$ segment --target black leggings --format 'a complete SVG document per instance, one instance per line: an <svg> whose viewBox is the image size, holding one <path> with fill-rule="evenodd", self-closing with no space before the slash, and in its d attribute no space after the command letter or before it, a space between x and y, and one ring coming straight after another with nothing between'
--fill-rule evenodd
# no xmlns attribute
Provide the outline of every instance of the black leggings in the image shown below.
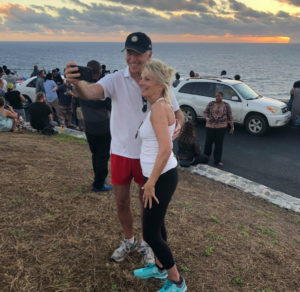
<svg viewBox="0 0 300 292"><path fill-rule="evenodd" d="M155 188L155 194L159 201L159 205L156 201L152 200L152 208L144 208L143 217L143 235L144 239L149 245L152 249L155 255L161 263L165 269L170 269L174 265L174 261L171 250L167 244L167 234L164 221L166 212L170 201L174 192L176 188L178 179L177 168L173 168L160 176L156 183ZM145 177L144 180L145 182L149 179Z"/></svg>

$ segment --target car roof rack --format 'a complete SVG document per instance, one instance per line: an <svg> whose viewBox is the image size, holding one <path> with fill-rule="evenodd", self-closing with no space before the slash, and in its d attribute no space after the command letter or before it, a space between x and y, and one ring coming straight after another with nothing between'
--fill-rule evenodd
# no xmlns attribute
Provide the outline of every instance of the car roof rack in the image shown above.
<svg viewBox="0 0 300 292"><path fill-rule="evenodd" d="M215 80L220 82L224 82L222 81L225 80L219 77L213 76L201 76L199 77L189 77L185 79L187 80L191 80L204 79Z"/></svg>

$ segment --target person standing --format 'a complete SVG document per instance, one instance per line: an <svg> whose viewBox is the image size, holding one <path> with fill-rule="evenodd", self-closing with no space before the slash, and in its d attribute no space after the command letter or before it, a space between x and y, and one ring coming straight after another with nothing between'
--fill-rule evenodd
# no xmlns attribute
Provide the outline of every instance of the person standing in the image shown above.
<svg viewBox="0 0 300 292"><path fill-rule="evenodd" d="M231 125L230 134L233 134L234 130L234 126L233 121L231 108L229 104L223 101L223 92L216 92L216 100L209 103L206 108L204 112L204 116L206 120L206 137L204 153L209 157L210 157L212 150L212 146L214 143L214 150L213 154L214 158L214 163L219 166L223 166L222 158L223 142L226 131L229 123Z"/></svg>
<svg viewBox="0 0 300 292"><path fill-rule="evenodd" d="M61 117L58 102L58 96L56 90L57 92L57 85L53 80L52 74L50 73L49 72L46 76L44 84L45 93L46 97L46 100L52 110L53 114L53 117L55 114L56 118L56 119L59 123L63 125L63 118Z"/></svg>
<svg viewBox="0 0 300 292"><path fill-rule="evenodd" d="M108 162L110 155L110 145L111 139L109 123L110 125L110 101L109 97L104 100L88 100L79 98L79 101L84 120L85 132L92 156L92 162L94 174L94 180L92 186L92 192L103 192L111 190L113 188L105 182L108 174ZM99 62L91 59L86 65L92 69L92 83L96 83L101 77L101 66Z"/></svg>
<svg viewBox="0 0 300 292"><path fill-rule="evenodd" d="M139 130L139 135L142 141L140 160L145 183L144 188L143 201L144 205L143 220L143 236L154 252L155 256L155 263L150 263L144 268L134 270L134 275L139 278L144 279L154 278L163 279L168 278L165 284L160 291L164 291L183 292L187 290L185 280L181 277L175 264L171 250L167 243L167 233L164 221L168 206L175 191L178 179L177 168L177 161L172 151L172 138L175 128L175 116L170 101L170 86L173 70L160 61L154 59L147 62L143 70L139 84L142 90L142 96L151 104L151 108Z"/></svg>
<svg viewBox="0 0 300 292"><path fill-rule="evenodd" d="M44 83L45 79L45 74L44 70L40 70L37 76L36 83L36 95L39 92L43 92L45 93Z"/></svg>
<svg viewBox="0 0 300 292"><path fill-rule="evenodd" d="M151 40L145 33L139 32L128 34L125 45L127 68L107 75L94 84L88 84L87 82L76 79L80 77L76 63L71 62L66 65L66 76L74 86L80 97L88 99L103 99L106 97L110 97L112 101L112 109L110 123L110 127L112 139L111 144L111 182L114 186L114 191L116 199L118 216L124 233L124 238L119 246L112 254L111 259L117 262L123 261L127 255L136 248L137 241L133 233L133 219L130 204L130 185L133 178L139 188L139 193L141 203L143 193L142 188L144 182L139 159L141 143L139 139L135 139L136 130L145 118L149 109L149 104L141 97L141 90L138 84L144 64L152 57L152 44ZM146 242L142 241L139 251L142 256L145 263L154 262L153 252ZM180 124L184 122L184 117L174 96L172 102L176 117L179 122L176 128L175 137L180 130Z"/></svg>
<svg viewBox="0 0 300 292"><path fill-rule="evenodd" d="M172 82L173 87L177 87L177 86L180 82L180 75L177 71L175 74L175 78L176 78L173 83Z"/></svg>
<svg viewBox="0 0 300 292"><path fill-rule="evenodd" d="M34 67L33 71L30 76L31 77L38 76L39 74L39 70L37 65L34 65Z"/></svg>
<svg viewBox="0 0 300 292"><path fill-rule="evenodd" d="M65 80L65 82L57 87L58 102L59 114L61 118L62 122L62 125L65 125L66 127L75 128L72 124L72 86L69 81Z"/></svg>

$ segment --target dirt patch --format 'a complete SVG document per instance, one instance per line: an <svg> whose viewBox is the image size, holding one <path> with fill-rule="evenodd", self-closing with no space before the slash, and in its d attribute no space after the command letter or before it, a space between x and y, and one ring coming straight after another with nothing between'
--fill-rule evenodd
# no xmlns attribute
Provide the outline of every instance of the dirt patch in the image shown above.
<svg viewBox="0 0 300 292"><path fill-rule="evenodd" d="M97 194L90 192L93 174L91 166L91 156L87 145L84 141L60 135L49 137L33 134L0 133L0 172L1 176L0 203L0 291L120 291L124 292L157 291L162 285L159 281L153 280L142 281L134 278L131 271L141 266L139 255L134 253L120 264L111 263L109 259L112 252L122 238L122 233L117 217L113 193ZM222 184L179 170L179 184L167 214L167 225L170 244L180 271L186 279L189 291L299 291L300 283L300 215L277 207L269 203ZM136 235L140 237L139 205L136 186L132 185L132 203Z"/></svg>

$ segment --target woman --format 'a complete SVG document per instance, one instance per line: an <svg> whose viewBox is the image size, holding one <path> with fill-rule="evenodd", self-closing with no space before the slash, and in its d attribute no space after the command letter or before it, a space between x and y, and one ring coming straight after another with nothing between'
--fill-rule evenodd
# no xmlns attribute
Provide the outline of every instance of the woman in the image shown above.
<svg viewBox="0 0 300 292"><path fill-rule="evenodd" d="M178 147L177 158L181 167L187 167L191 165L196 165L200 163L207 163L209 158L201 154L200 146L198 142L196 137L194 128L192 123L190 122L186 122L183 126L180 134L178 140Z"/></svg>
<svg viewBox="0 0 300 292"><path fill-rule="evenodd" d="M161 291L168 289L179 292L186 291L186 286L185 281L179 274L170 249L167 244L167 235L165 227L164 220L168 205L177 186L177 162L172 151L172 137L175 127L175 117L170 102L169 89L173 70L158 60L152 60L147 62L143 70L140 82L142 95L151 104L151 109L138 131L142 140L140 159L145 184L143 198L144 203L143 218L143 235L144 239L151 247L156 257L155 264L151 263L144 268L135 270L134 275L139 278L146 279L151 278L168 279Z"/></svg>
<svg viewBox="0 0 300 292"><path fill-rule="evenodd" d="M223 165L221 158L222 158L222 154L223 142L226 131L228 124L230 124L231 128L229 133L233 135L234 127L231 108L229 104L223 101L223 92L216 92L216 100L209 103L206 108L204 112L204 116L206 119L206 138L204 154L210 157L212 150L212 145L215 144L214 151L214 161L216 165L221 166Z"/></svg>
<svg viewBox="0 0 300 292"><path fill-rule="evenodd" d="M6 102L5 104L5 99L2 97L0 97L0 131L16 131L17 129L17 124L18 114L12 110L14 109L10 106L9 105L7 111L5 108Z"/></svg>
<svg viewBox="0 0 300 292"><path fill-rule="evenodd" d="M24 102L26 101L25 98L19 91L15 90L14 89L14 84L12 83L7 83L7 91L4 96L6 100L13 109L14 111L20 115L21 115L24 120L26 119L23 103Z"/></svg>

